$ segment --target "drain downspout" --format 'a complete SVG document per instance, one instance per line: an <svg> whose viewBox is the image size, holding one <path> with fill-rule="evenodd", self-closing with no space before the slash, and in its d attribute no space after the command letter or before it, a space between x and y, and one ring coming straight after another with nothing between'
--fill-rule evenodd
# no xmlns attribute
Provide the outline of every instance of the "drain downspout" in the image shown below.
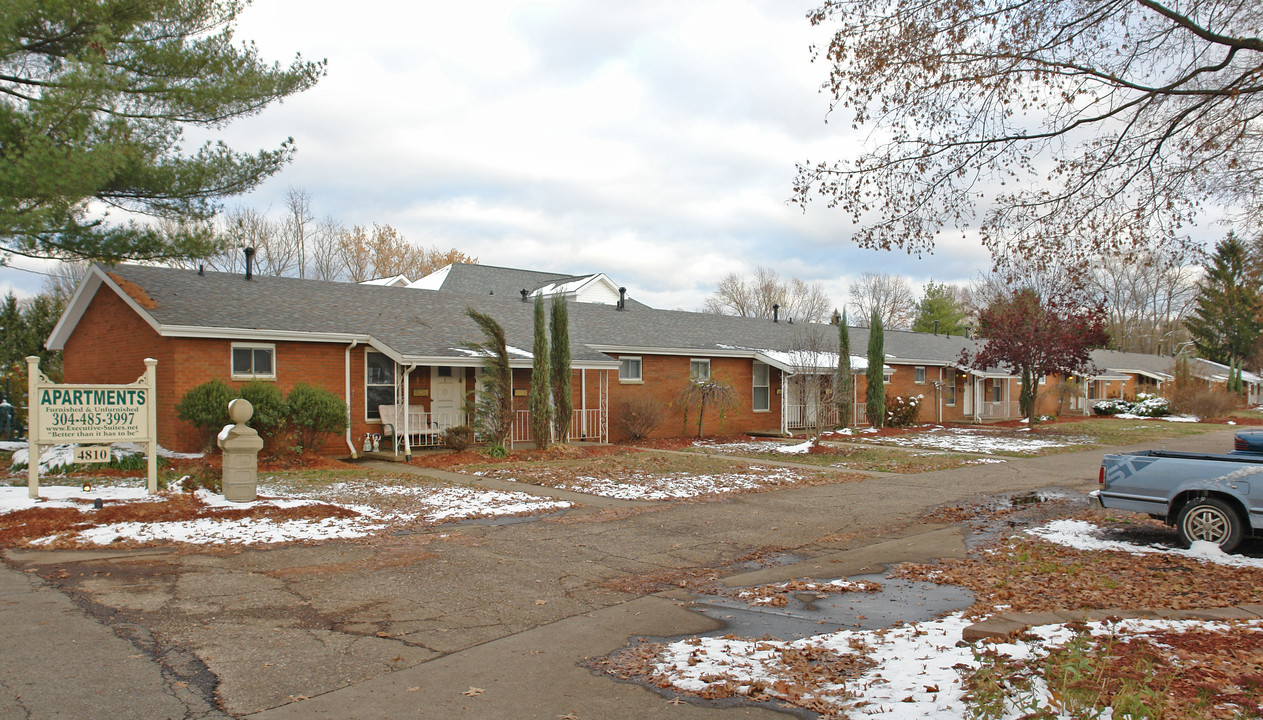
<svg viewBox="0 0 1263 720"><path fill-rule="evenodd" d="M359 340L353 340L346 349L345 362L345 399L347 410L347 419L348 423L345 433L345 441L351 453L352 460L358 458L358 454L352 439L351 423L352 419L351 414L351 372L350 368L351 360L351 350L357 346Z"/></svg>

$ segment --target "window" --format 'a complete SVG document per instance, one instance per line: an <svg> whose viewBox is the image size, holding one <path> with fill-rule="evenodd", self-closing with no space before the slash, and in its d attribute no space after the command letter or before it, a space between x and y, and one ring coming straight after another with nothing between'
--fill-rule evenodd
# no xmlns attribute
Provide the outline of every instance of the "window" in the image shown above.
<svg viewBox="0 0 1263 720"><path fill-rule="evenodd" d="M690 379L697 381L707 381L711 378L710 371L710 359L692 359L690 362Z"/></svg>
<svg viewBox="0 0 1263 720"><path fill-rule="evenodd" d="M391 405L395 403L395 362L384 354L366 350L365 390L366 406L366 418L380 420L379 405Z"/></svg>
<svg viewBox="0 0 1263 720"><path fill-rule="evenodd" d="M756 361L753 364L753 390L752 394L753 400L752 407L753 411L768 411L770 407L770 372L767 364Z"/></svg>
<svg viewBox="0 0 1263 720"><path fill-rule="evenodd" d="M640 357L619 356L619 378L620 382L631 383L642 382L642 361Z"/></svg>
<svg viewBox="0 0 1263 720"><path fill-rule="evenodd" d="M946 373L943 388L944 405L948 406L956 406L956 375L955 370L949 369Z"/></svg>
<svg viewBox="0 0 1263 720"><path fill-rule="evenodd" d="M926 384L926 368L919 366L915 368L915 375L914 382L917 384Z"/></svg>
<svg viewBox="0 0 1263 720"><path fill-rule="evenodd" d="M275 379L274 345L246 344L233 343L231 348L232 362L231 374L235 378L260 378Z"/></svg>
<svg viewBox="0 0 1263 720"><path fill-rule="evenodd" d="M1003 380L997 379L992 379L991 382L992 398L992 402L1001 402L1004 400L1003 395Z"/></svg>

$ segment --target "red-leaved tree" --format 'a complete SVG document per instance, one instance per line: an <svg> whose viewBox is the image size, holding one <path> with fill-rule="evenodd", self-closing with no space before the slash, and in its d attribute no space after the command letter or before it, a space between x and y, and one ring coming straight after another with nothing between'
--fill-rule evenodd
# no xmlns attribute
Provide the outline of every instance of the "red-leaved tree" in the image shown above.
<svg viewBox="0 0 1263 720"><path fill-rule="evenodd" d="M1091 367L1090 350L1104 346L1109 339L1104 327L1105 312L1101 306L1087 307L1070 300L1043 300L1034 290L1022 289L984 309L979 316L979 333L986 339L982 349L972 355L967 349L962 354L961 363L977 369L999 366L1021 377L1019 404L1021 412L1031 423L1036 422L1036 396L1039 378L1051 374L1067 377L1087 371Z"/></svg>

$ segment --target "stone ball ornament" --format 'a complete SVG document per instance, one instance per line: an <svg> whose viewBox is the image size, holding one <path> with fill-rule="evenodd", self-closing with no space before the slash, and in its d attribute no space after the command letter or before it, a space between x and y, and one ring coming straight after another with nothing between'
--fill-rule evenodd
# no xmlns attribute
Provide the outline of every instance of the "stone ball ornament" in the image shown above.
<svg viewBox="0 0 1263 720"><path fill-rule="evenodd" d="M249 401L243 398L238 398L231 401L228 406L228 414L233 423L238 424L245 424L253 416L253 406Z"/></svg>

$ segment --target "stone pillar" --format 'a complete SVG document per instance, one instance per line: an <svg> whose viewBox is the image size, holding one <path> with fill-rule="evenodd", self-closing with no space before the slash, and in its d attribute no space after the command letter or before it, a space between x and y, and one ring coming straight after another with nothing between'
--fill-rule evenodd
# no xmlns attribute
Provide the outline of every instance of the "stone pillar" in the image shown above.
<svg viewBox="0 0 1263 720"><path fill-rule="evenodd" d="M222 488L225 499L234 502L250 502L257 498L257 455L264 443L256 431L245 424L253 415L252 405L245 399L239 398L231 401L228 406L229 415L234 424L225 426L218 436L218 444L223 453L222 474Z"/></svg>

